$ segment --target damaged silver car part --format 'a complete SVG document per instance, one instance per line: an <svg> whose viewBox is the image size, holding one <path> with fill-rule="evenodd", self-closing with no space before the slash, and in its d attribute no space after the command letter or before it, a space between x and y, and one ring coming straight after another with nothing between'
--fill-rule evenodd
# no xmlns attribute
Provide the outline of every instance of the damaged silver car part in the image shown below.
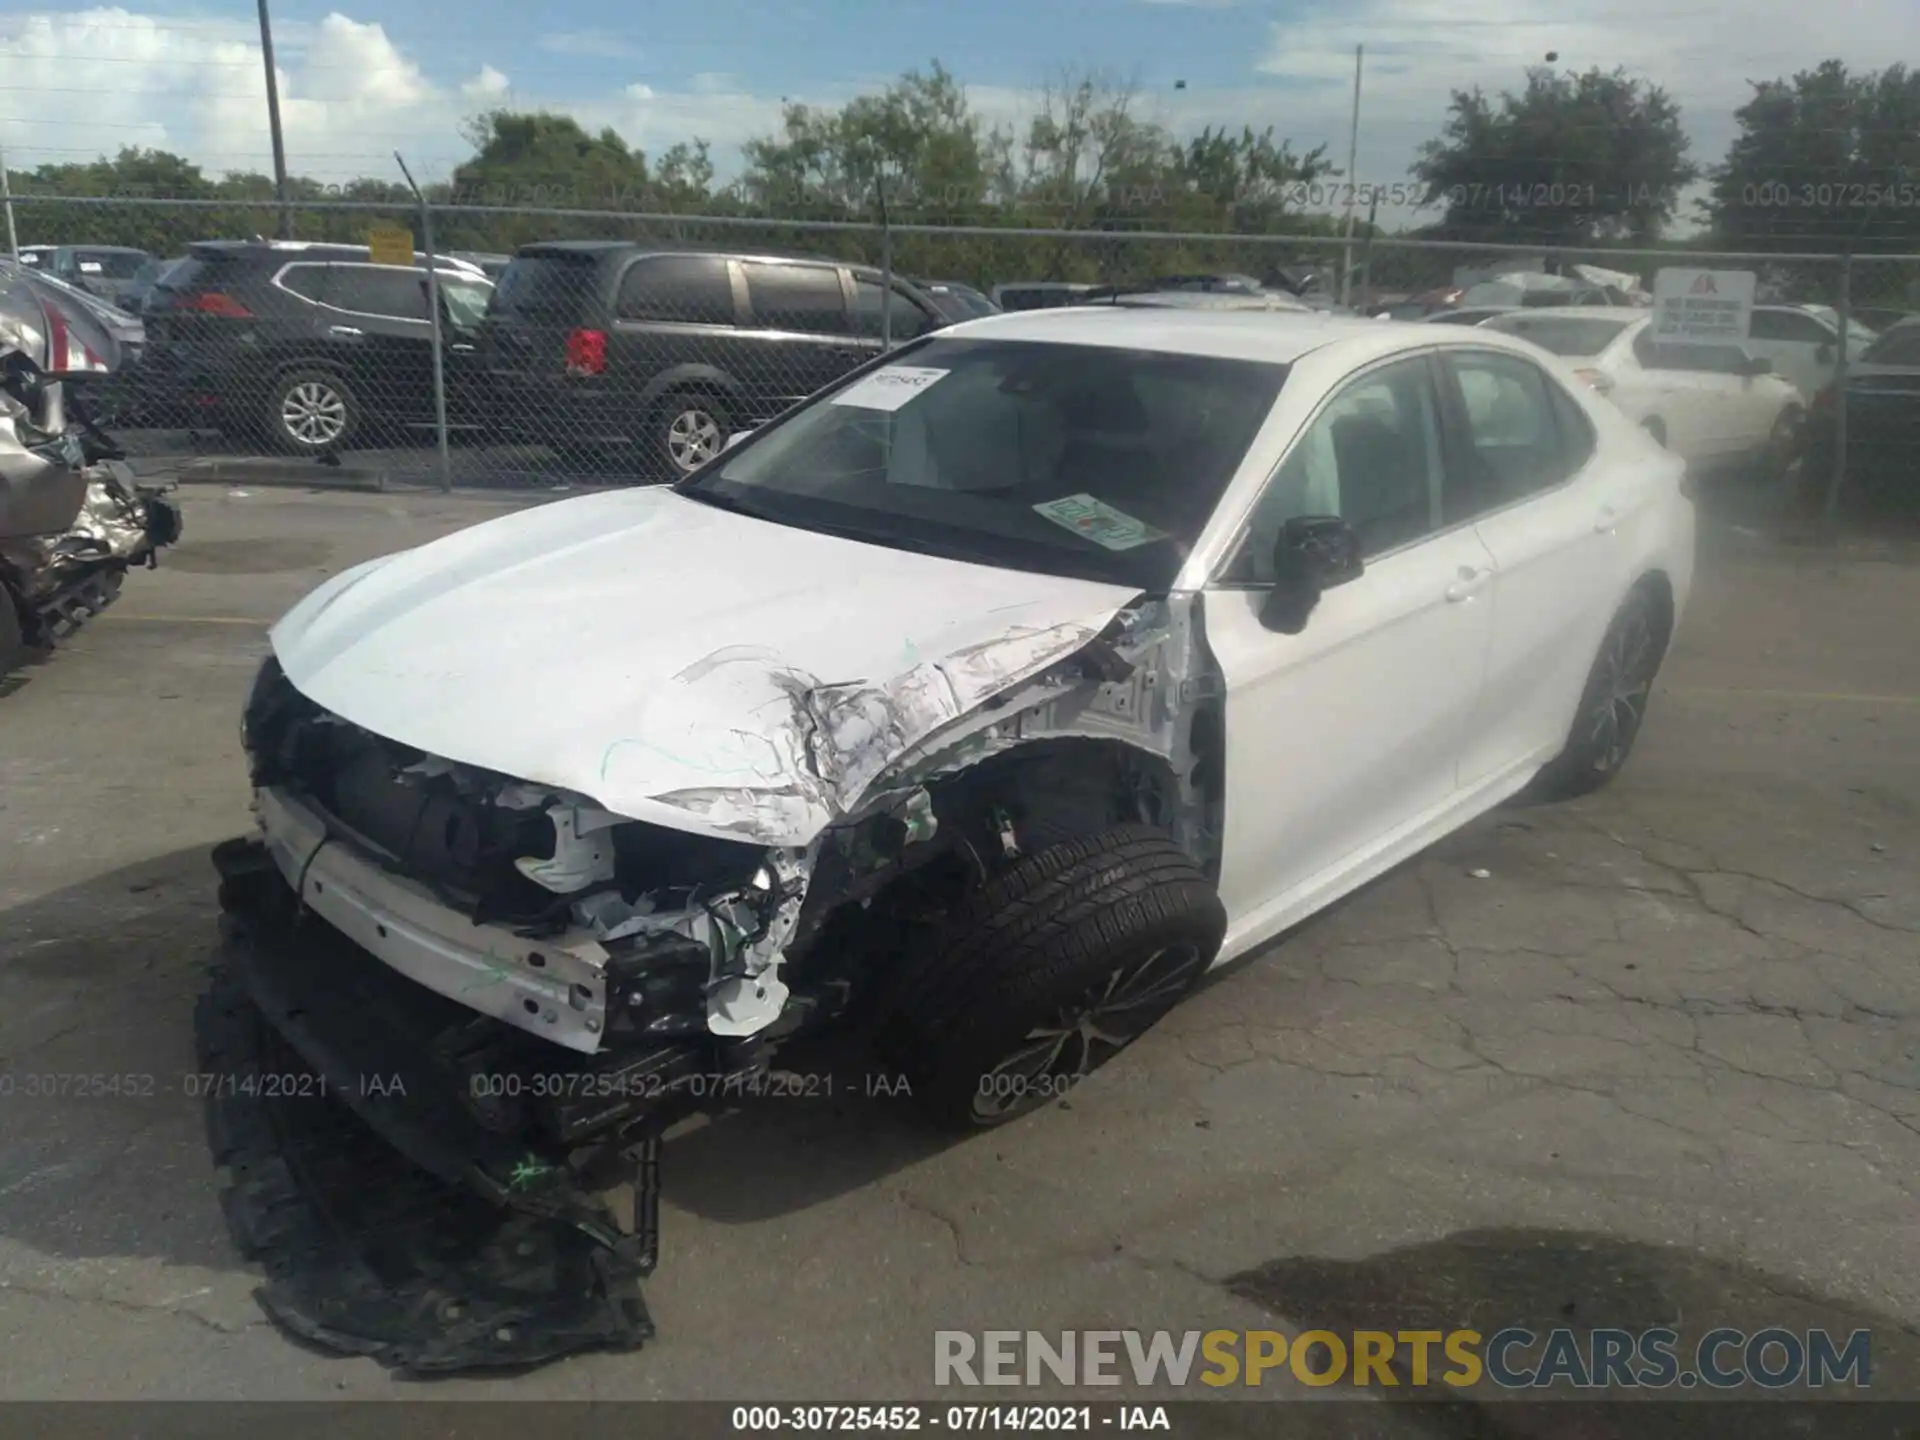
<svg viewBox="0 0 1920 1440"><path fill-rule="evenodd" d="M85 399L86 385L111 375L124 356L116 337L87 303L52 279L0 259L0 675L30 651L49 648L115 599L129 567L154 564L157 550L179 539L180 511L164 494L170 487L137 481L116 444L89 421Z"/></svg>
<svg viewBox="0 0 1920 1440"><path fill-rule="evenodd" d="M582 497L504 518L334 576L280 620L242 719L259 832L218 848L226 957L202 1029L208 1064L282 1047L325 1089L327 1127L349 1112L394 1154L397 1194L457 1189L499 1210L437 1261L404 1244L385 1269L293 1241L324 1214L344 1246L378 1238L322 1137L256 1109L250 1145L216 1127L216 1155L235 1166L235 1235L270 1268L265 1304L291 1330L407 1368L463 1368L645 1339L638 1283L657 1261L661 1136L676 1120L751 1096L795 1038L837 1023L864 1028L932 1119L963 1132L997 1126L1055 1100L1149 1028L1217 962L1246 954L1549 770L1571 787L1602 783L1624 753L1590 754L1580 662L1629 616L1664 645L1689 589L1692 529L1677 465L1517 342L1314 317L1111 309L992 317L914 341L756 431L676 487ZM1547 427L1592 427L1587 484L1618 500L1621 541L1594 549L1554 645L1527 632L1507 662L1556 666L1507 686L1490 722L1507 747L1464 785L1456 755L1478 657L1498 650L1474 525L1419 532L1443 507L1417 469L1392 464L1363 486L1357 467L1437 430L1441 354L1470 347L1536 370ZM512 1322L468 1329L484 1274L504 1276ZM1354 475L1343 519L1321 469L1328 455ZM1403 395L1426 396L1425 426L1392 428ZM523 1242L566 1263L520 1265Z"/></svg>

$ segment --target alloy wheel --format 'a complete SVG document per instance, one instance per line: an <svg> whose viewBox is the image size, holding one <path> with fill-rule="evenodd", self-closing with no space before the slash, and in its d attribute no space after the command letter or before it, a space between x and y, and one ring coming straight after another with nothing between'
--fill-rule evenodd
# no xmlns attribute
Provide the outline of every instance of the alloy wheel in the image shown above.
<svg viewBox="0 0 1920 1440"><path fill-rule="evenodd" d="M1140 962L1116 967L1107 978L1028 1033L1017 1048L981 1076L972 1112L979 1121L999 1122L1059 1098L1146 1031L1184 995L1204 965L1204 957L1195 946L1182 944L1159 949Z"/></svg>
<svg viewBox="0 0 1920 1440"><path fill-rule="evenodd" d="M281 423L288 436L304 446L319 447L336 443L345 432L347 424L347 406L344 396L336 389L318 380L304 380L290 387L283 397L281 408Z"/></svg>
<svg viewBox="0 0 1920 1440"><path fill-rule="evenodd" d="M725 438L718 422L713 415L702 409L688 408L674 415L667 429L667 448L674 466L684 473L690 473L720 453Z"/></svg>
<svg viewBox="0 0 1920 1440"><path fill-rule="evenodd" d="M1657 649L1649 616L1643 606L1635 606L1622 616L1609 635L1601 660L1601 670L1586 720L1588 746L1596 770L1610 773L1623 763L1644 718L1658 663Z"/></svg>

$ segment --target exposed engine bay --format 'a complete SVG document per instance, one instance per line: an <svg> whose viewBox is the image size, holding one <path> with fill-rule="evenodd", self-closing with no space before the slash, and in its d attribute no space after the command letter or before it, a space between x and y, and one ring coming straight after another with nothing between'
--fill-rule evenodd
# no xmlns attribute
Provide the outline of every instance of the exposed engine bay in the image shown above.
<svg viewBox="0 0 1920 1440"><path fill-rule="evenodd" d="M271 657L258 676L243 722L261 835L219 848L227 964L201 1045L210 1062L236 1050L236 1005L261 1020L251 1053L280 1047L421 1173L499 1209L501 1225L540 1226L543 1254L584 1243L598 1257L542 1272L516 1300L515 1318L460 1340L375 1285L350 1302L290 1260L263 1299L289 1329L411 1369L526 1362L574 1347L638 1345L651 1331L636 1285L657 1261L660 1135L677 1120L749 1097L793 1036L869 1013L918 935L984 879L1061 836L1140 819L1165 827L1204 867L1218 862L1222 720L1190 599L1139 599L1066 656L870 765L872 728L823 726L821 711L851 692L911 733L910 697L878 685L797 694L788 723L833 820L802 846L754 832L759 798L743 788L679 799L734 839L625 818L576 792L463 764L375 734L307 698ZM466 1264L497 1276L492 1239L481 1237ZM243 1247L272 1259L273 1243L236 1220ZM237 1155L230 1119L216 1122L216 1157ZM832 753L835 734L858 735L862 756ZM311 1211L324 1185L289 1183ZM252 1116L254 1134L287 1122Z"/></svg>

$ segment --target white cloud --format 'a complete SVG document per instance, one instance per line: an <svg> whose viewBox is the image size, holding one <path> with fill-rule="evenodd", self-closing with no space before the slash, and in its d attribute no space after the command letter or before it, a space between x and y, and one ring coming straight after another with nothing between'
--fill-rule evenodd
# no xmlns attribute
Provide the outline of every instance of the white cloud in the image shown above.
<svg viewBox="0 0 1920 1440"><path fill-rule="evenodd" d="M496 104L504 102L511 93L511 85L508 77L491 65L483 65L478 73L462 84L461 93L466 99L485 104Z"/></svg>

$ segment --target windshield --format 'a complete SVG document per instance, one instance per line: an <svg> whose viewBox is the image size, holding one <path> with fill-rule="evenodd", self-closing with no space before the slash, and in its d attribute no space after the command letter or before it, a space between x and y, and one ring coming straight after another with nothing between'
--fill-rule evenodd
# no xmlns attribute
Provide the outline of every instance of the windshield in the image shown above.
<svg viewBox="0 0 1920 1440"><path fill-rule="evenodd" d="M922 553L1159 590L1170 586L1280 391L1287 367L1269 363L1102 347L937 337L896 353L890 362L822 395L689 481L681 493L769 520Z"/></svg>
<svg viewBox="0 0 1920 1440"><path fill-rule="evenodd" d="M478 325L485 314L494 287L475 280L453 277L441 272L438 278L438 288L452 323L459 328L472 328Z"/></svg>
<svg viewBox="0 0 1920 1440"><path fill-rule="evenodd" d="M1519 336L1561 357L1588 357L1598 355L1610 345L1635 318L1613 319L1513 314L1497 316L1487 322L1487 328Z"/></svg>
<svg viewBox="0 0 1920 1440"><path fill-rule="evenodd" d="M101 276L108 279L131 279L150 261L148 256L139 252L105 251L80 251L78 261L82 273Z"/></svg>
<svg viewBox="0 0 1920 1440"><path fill-rule="evenodd" d="M959 321L1000 313L999 308L982 293L964 287L949 285L938 285L924 291L940 311L951 320Z"/></svg>

